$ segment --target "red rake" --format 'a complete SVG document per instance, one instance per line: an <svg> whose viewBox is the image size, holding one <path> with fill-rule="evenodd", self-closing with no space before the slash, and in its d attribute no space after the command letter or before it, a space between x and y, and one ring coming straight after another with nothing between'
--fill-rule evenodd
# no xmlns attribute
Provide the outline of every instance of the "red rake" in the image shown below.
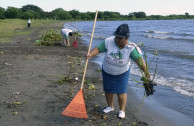
<svg viewBox="0 0 194 126"><path fill-rule="evenodd" d="M72 45L72 47L78 47L78 45L76 41L76 33L75 35L75 39ZM76 26L75 26L77 30L77 19L76 21ZM75 31L76 31L76 30L75 29Z"/></svg>
<svg viewBox="0 0 194 126"><path fill-rule="evenodd" d="M88 62L88 58L86 61L85 68L82 80L81 88L74 98L64 111L61 113L62 115L75 118L88 118L85 106L85 104L83 96L83 92L82 92L85 76L87 68ZM88 52L89 55L91 47L94 31L95 29L95 27L97 17L98 11L96 11L95 19L94 22L93 29L92 33L89 47Z"/></svg>
<svg viewBox="0 0 194 126"><path fill-rule="evenodd" d="M78 45L75 39L72 45L72 47L78 47Z"/></svg>
<svg viewBox="0 0 194 126"><path fill-rule="evenodd" d="M63 110L62 115L70 117L79 118L88 118L86 111L85 104L83 96L82 89L81 89L74 98L64 111Z"/></svg>

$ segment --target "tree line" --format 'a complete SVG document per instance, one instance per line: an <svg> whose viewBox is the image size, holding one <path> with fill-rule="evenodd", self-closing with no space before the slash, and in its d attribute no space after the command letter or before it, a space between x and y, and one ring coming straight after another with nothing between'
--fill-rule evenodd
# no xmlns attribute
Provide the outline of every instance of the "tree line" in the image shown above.
<svg viewBox="0 0 194 126"><path fill-rule="evenodd" d="M35 5L31 5L30 4L26 5L21 7L23 8L9 7L6 9L0 7L0 19L12 19L16 18L25 19L47 19L66 20L76 20L74 19L81 20L90 20L94 19L95 15L95 12L80 12L77 10L73 10L67 11L62 8L58 8L50 12L45 12L39 7ZM127 15L122 15L118 12L106 11L102 11L98 12L98 19L101 20L161 20L180 19L194 19L194 15L190 15L187 11L185 14L181 15L174 15L176 14L166 16L158 15L151 15L147 16L145 12L132 12Z"/></svg>

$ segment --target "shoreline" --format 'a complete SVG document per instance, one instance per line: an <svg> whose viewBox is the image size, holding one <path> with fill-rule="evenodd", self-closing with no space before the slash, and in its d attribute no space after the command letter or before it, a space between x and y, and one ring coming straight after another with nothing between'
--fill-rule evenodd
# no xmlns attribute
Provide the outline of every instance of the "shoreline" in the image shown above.
<svg viewBox="0 0 194 126"><path fill-rule="evenodd" d="M172 93L171 96L173 99L176 95L176 97L188 97L181 94L180 94L172 89L167 89L171 87L166 87L162 85L159 85L154 88L156 88L156 92L152 95L144 99L143 104L142 103L144 89L142 88L137 87L133 85L131 80L129 80L128 89L128 98L126 108L133 112L133 113L137 119L147 123L150 126L175 126L180 126L185 125L192 126L193 122L194 122L191 117L186 115L180 111L177 111L177 110L164 105L162 102L156 101L157 97L163 93L162 91L159 91L159 87L160 89L161 90L171 90L170 93ZM98 63L95 59L93 62L97 64L98 67L100 67L99 62ZM133 75L133 78L135 78L138 80L139 77ZM170 98L169 98L165 100L170 100ZM140 104L142 106L139 108Z"/></svg>
<svg viewBox="0 0 194 126"><path fill-rule="evenodd" d="M96 65L89 61L85 80L88 82L84 86L83 90L84 98L88 116L88 119L79 119L62 116L61 113L65 109L75 96L80 89L84 66L85 64L85 54L87 53L88 47L81 43L82 39L77 38L78 47L76 48L71 47L67 48L63 46L39 46L35 45L35 40L39 39L43 32L52 29L62 29L62 23L60 27L58 23L53 23L53 24L46 26L34 28L32 33L15 37L8 43L2 43L0 50L2 52L0 55L0 93L1 97L0 102L0 125L7 126L17 125L24 126L39 126L37 125L46 126L61 126L65 125L70 126L77 126L81 125L86 126L96 126L105 125L109 126L118 125L132 125L133 122L138 122L138 125L145 126L148 124L137 120L132 113L129 113L125 119L120 119L116 117L117 111L107 114L102 113L103 108L106 106L106 102L102 88L101 73L97 71ZM95 84L95 88L93 91L88 89L91 84ZM70 39L72 45L73 38ZM74 79L78 76L78 80Z"/></svg>
<svg viewBox="0 0 194 126"><path fill-rule="evenodd" d="M97 72L98 65L91 60L89 61L85 80L89 83L84 84L83 93L88 116L88 119L78 119L62 116L61 113L73 99L78 91L79 91L83 74L83 70L85 63L85 55L89 47L81 42L84 41L80 38L77 38L78 48L59 46L37 46L34 44L35 40L39 38L41 34L44 30L48 30L52 28L61 29L62 26L52 24L50 26L39 28L29 35L18 36L13 38L13 42L1 44L1 51L4 53L0 55L1 70L0 79L1 77L0 86L1 97L0 102L0 125L8 125L6 126L19 125L23 126L30 125L60 126L64 125L71 126L77 126L81 125L86 126L99 126L103 125L108 126L120 125L124 126L126 125L145 126L149 125L154 126L173 125L169 120L152 109L144 103L142 107L143 108L142 113L136 113L136 108L141 102L132 89L128 88L128 100L126 108L126 119L121 119L117 118L117 113L119 109L116 96L114 98L115 102L115 111L108 114L102 113L103 108L107 106L103 90L101 72ZM94 84L95 88L93 91L88 89L91 84ZM16 102L21 102L22 104L18 105L14 104ZM73 42L73 36L70 40L71 45ZM74 79L78 76L78 80Z"/></svg>
<svg viewBox="0 0 194 126"><path fill-rule="evenodd" d="M182 109L187 109L185 108L181 108L185 106L179 106L179 109L172 108L175 103L174 104L174 99L177 99L178 96L180 99L177 104L180 105L182 101L181 99L182 99L186 98L185 101L186 102L187 96L182 96L184 95L180 94L169 87L166 87L162 85L158 85L155 90L156 90L155 94L146 98L145 98L142 108L141 106L142 111L144 111L140 117L147 111L148 111L148 115L145 116L151 116L149 117L154 119L152 120L158 121L155 119L155 115L159 115L157 116L161 118L158 122L162 122L161 121L166 123L165 125L181 126L184 125L192 126L192 125L194 122L191 117L192 117L190 114L190 116L183 113ZM143 91L141 89L139 90L135 87L133 87L129 90L132 90L136 95L141 102L143 96L140 95L140 91L142 95L143 95ZM163 94L164 89L165 90L168 90L168 94ZM149 110L152 110L152 112L150 112L154 114L150 114ZM169 97L166 96L168 95ZM146 121L147 122L150 120ZM162 96L163 95L165 96ZM140 105L140 102L139 103Z"/></svg>
<svg viewBox="0 0 194 126"><path fill-rule="evenodd" d="M149 97L146 97L143 102L143 104L141 107L140 105L142 101L143 100L139 98L136 93L133 89L129 87L128 90L130 92L128 96L128 104L127 106L131 108L133 108L134 112L135 116L136 114L137 119L147 122L149 126L178 126L173 122L169 119L169 118L165 116L160 113L159 112L159 111L154 110L151 104L147 104L145 100L149 100ZM142 96L143 98L143 93ZM156 106L155 109L157 108Z"/></svg>

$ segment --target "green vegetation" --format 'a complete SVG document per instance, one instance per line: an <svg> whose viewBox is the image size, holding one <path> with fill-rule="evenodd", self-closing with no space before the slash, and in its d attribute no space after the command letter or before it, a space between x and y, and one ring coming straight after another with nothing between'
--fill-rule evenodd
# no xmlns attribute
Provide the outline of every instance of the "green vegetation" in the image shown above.
<svg viewBox="0 0 194 126"><path fill-rule="evenodd" d="M56 22L64 22L64 21L48 20L39 19L35 20L31 20L32 27L30 28L27 27L27 21L22 19L0 19L0 43L6 42L10 41L13 36L22 35L31 33L34 29L39 27L42 26L50 24Z"/></svg>
<svg viewBox="0 0 194 126"><path fill-rule="evenodd" d="M62 76L61 79L57 80L56 83L60 85L68 83L72 83L73 81L73 79L71 77L67 76Z"/></svg>
<svg viewBox="0 0 194 126"><path fill-rule="evenodd" d="M14 36L15 36L23 34L27 34L30 32L26 30L25 31L25 26L26 28L27 24L25 20L17 19L7 19L3 20L0 20L0 43L3 42L9 41L13 35Z"/></svg>
<svg viewBox="0 0 194 126"><path fill-rule="evenodd" d="M47 45L45 46L55 45L59 45L62 39L61 34L58 33L57 30L54 30L52 29L42 35L41 39L40 43L41 41L41 45Z"/></svg>
<svg viewBox="0 0 194 126"><path fill-rule="evenodd" d="M84 13L77 10L65 11L64 9L60 8L58 8L50 12L44 12L40 7L33 5L26 5L21 8L9 7L6 9L0 7L0 19L11 19L15 18L26 19L47 19L66 20L76 20L74 19L81 20L93 20L95 16L95 12L86 12ZM162 20L181 19L194 19L194 15L189 15L188 11L187 13L186 11L185 14L179 15L167 15L169 16L153 15L147 16L145 12L131 12L127 15L122 15L118 12L114 12L106 11L103 12L99 11L98 14L98 20Z"/></svg>
<svg viewBox="0 0 194 126"><path fill-rule="evenodd" d="M143 86L145 90L144 97L146 93L147 97L148 96L153 94L155 92L154 87L155 86L157 85L154 81L156 75L157 69L158 57L157 59L158 55L157 50L154 52L146 50L143 43L144 42L140 43L139 42L138 46L141 47L144 53L144 57L146 68L147 71L145 73L141 68L140 70L142 77L141 76L141 81L135 80L134 78L130 78L135 81L139 84L143 84ZM155 62L156 67L155 68L154 74L152 80L150 77L149 73L150 67L153 62ZM154 55L153 58L152 58L150 63L148 64L147 54L148 52ZM139 60L140 65L143 65L143 61L141 60Z"/></svg>

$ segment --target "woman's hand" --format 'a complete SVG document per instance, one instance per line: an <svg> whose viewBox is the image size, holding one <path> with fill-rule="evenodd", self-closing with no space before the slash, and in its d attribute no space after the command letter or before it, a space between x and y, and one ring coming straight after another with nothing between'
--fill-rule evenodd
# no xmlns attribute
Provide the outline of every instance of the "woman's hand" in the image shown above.
<svg viewBox="0 0 194 126"><path fill-rule="evenodd" d="M100 53L97 47L95 47L89 54L86 54L85 58L87 59L85 60L92 58L90 57L95 56L98 55Z"/></svg>
<svg viewBox="0 0 194 126"><path fill-rule="evenodd" d="M144 59L142 57L140 58L135 61L136 63L139 67L144 73L144 74L148 80L149 78L150 80L150 75L146 67L146 65Z"/></svg>
<svg viewBox="0 0 194 126"><path fill-rule="evenodd" d="M92 57L91 54L86 54L85 59L87 60L91 58Z"/></svg>

